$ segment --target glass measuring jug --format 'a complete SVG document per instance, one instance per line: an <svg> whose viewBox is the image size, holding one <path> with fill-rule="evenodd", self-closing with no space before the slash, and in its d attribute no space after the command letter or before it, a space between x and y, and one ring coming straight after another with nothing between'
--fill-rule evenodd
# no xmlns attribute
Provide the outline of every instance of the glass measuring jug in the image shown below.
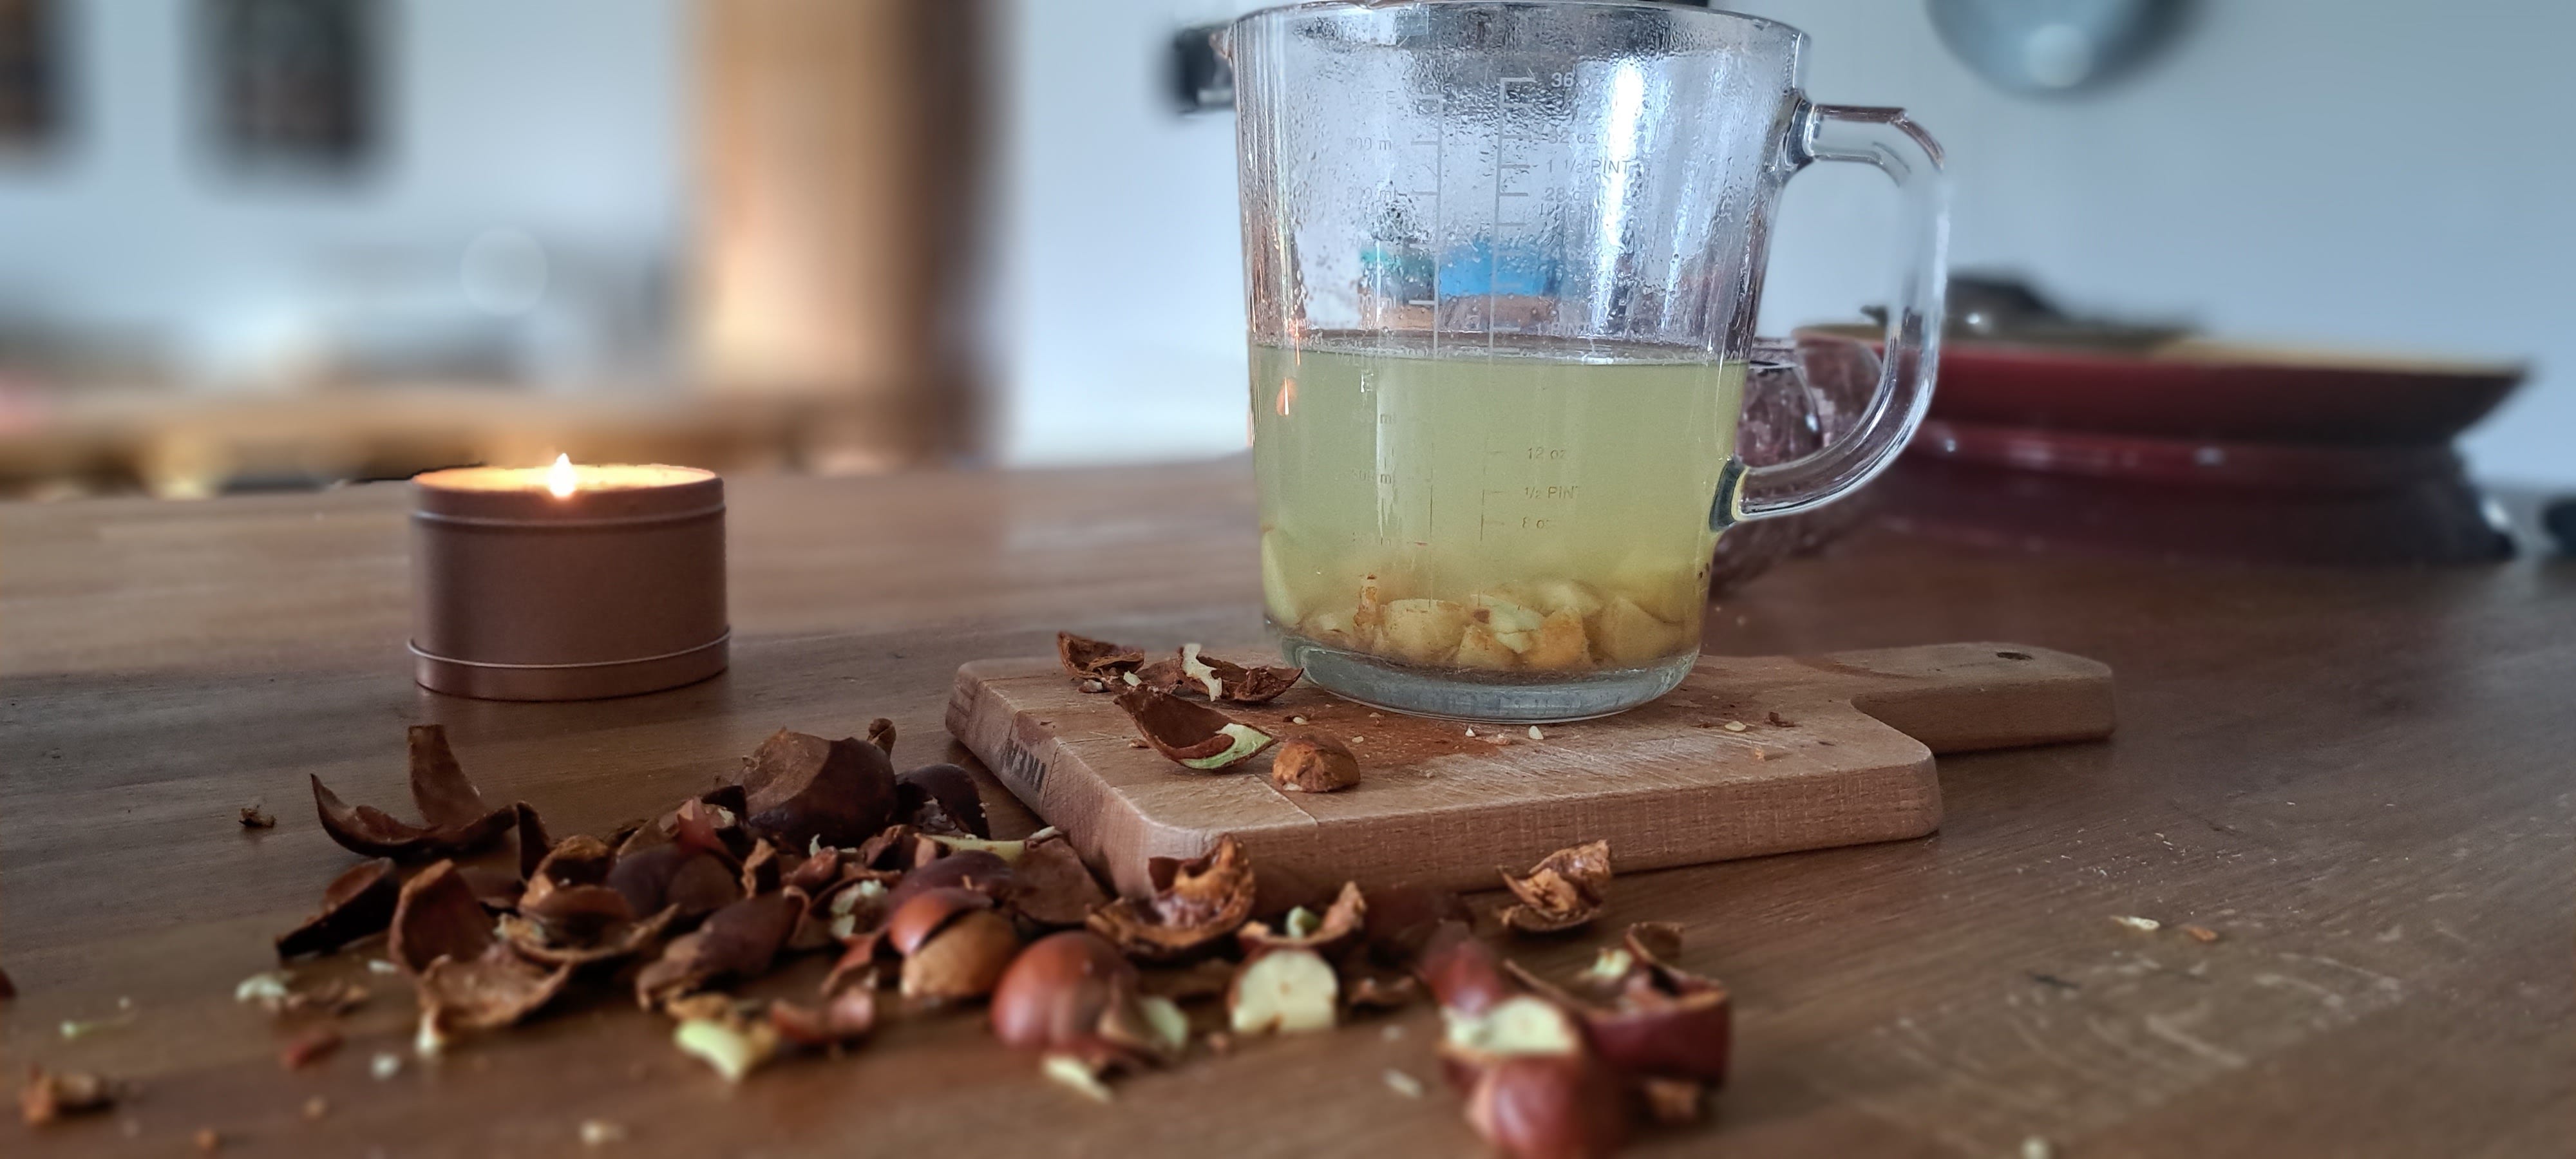
<svg viewBox="0 0 2576 1159"><path fill-rule="evenodd" d="M1234 68L1266 614L1289 662L1337 694L1402 712L1478 720L1555 722L1619 712L1670 691L1696 662L1712 547L1728 525L1810 509L1868 481L1902 448L1928 403L1940 326L1945 222L1939 148L1899 110L1812 104L1800 90L1804 33L1766 19L1654 3L1581 0L1420 0L1296 5L1243 16L1223 38ZM1774 202L1789 176L1819 159L1870 163L1894 179L1909 221L1878 391L1848 436L1799 461L1748 470L1733 450Z"/></svg>

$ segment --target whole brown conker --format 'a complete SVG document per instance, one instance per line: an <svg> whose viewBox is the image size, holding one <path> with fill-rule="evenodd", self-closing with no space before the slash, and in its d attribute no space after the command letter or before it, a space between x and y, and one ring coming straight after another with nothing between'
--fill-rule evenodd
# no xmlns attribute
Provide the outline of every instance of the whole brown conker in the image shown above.
<svg viewBox="0 0 2576 1159"><path fill-rule="evenodd" d="M1339 742L1324 737L1298 736L1281 742L1274 755L1270 776L1272 783L1281 790L1305 792L1332 792L1358 785L1361 771L1354 754Z"/></svg>
<svg viewBox="0 0 2576 1159"><path fill-rule="evenodd" d="M906 956L900 976L900 991L907 999L948 1000L980 997L990 993L1021 949L1017 931L1010 919L988 908L973 908L958 914Z"/></svg>
<svg viewBox="0 0 2576 1159"><path fill-rule="evenodd" d="M931 890L947 888L966 888L993 897L1003 896L1012 888L1013 868L997 855L979 849L946 855L907 872L888 890L885 900L890 915L914 897Z"/></svg>
<svg viewBox="0 0 2576 1159"><path fill-rule="evenodd" d="M1427 939L1415 970L1438 1004L1462 1015L1477 1016L1517 993L1518 989L1506 975L1497 954L1486 943L1475 937L1464 922L1443 922Z"/></svg>
<svg viewBox="0 0 2576 1159"><path fill-rule="evenodd" d="M1045 936L1023 949L1003 974L991 997L990 1018L995 1037L1008 1046L1032 1050L1063 1050L1077 1048L1095 1035L1102 1016L1123 988L1131 991L1137 970L1110 942L1085 930L1070 930Z"/></svg>
<svg viewBox="0 0 2576 1159"><path fill-rule="evenodd" d="M1626 1100L1612 1072L1588 1056L1579 1053L1562 1055L1523 1055L1504 1058L1483 1071L1469 1097L1467 1119L1477 1132L1512 1159L1598 1159L1616 1152L1627 1135Z"/></svg>
<svg viewBox="0 0 2576 1159"><path fill-rule="evenodd" d="M886 941L897 954L908 956L918 951L935 933L970 910L990 910L994 904L990 897L974 890L955 887L930 889L914 894L891 909L883 930Z"/></svg>

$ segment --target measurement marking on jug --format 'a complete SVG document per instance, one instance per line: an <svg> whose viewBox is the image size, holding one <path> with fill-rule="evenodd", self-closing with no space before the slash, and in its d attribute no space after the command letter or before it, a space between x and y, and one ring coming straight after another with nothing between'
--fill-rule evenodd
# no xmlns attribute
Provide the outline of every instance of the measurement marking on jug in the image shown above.
<svg viewBox="0 0 2576 1159"><path fill-rule="evenodd" d="M1488 358L1496 355L1501 331L1499 297L1502 274L1500 266L1505 230L1521 227L1522 222L1504 223L1503 204L1506 199L1523 200L1530 195L1526 192L1505 189L1511 174L1527 174L1534 167L1528 163L1510 161L1503 152L1511 143L1507 132L1496 139L1493 196L1487 223L1485 307L1482 320L1485 329ZM1499 76L1496 83L1496 104L1498 115L1507 117L1512 95L1510 86L1539 84L1537 75Z"/></svg>
<svg viewBox="0 0 2576 1159"><path fill-rule="evenodd" d="M1442 243L1442 207L1445 188L1445 135L1447 128L1448 93L1445 89L1439 93L1437 122L1441 127L1441 133L1427 140L1417 142L1432 149L1431 231L1435 252ZM1443 275L1440 263L1435 261L1432 271L1432 316L1429 321L1429 354L1436 359L1440 353L1440 320L1436 302L1443 294Z"/></svg>

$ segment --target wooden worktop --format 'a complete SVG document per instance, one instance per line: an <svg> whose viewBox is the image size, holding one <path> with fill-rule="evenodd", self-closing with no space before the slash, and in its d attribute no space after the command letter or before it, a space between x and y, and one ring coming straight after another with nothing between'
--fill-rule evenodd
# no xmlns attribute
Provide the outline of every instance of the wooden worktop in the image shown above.
<svg viewBox="0 0 2576 1159"><path fill-rule="evenodd" d="M599 831L702 788L775 727L844 734L883 714L901 724L900 765L958 754L939 727L951 675L961 660L1046 651L1058 627L1151 644L1250 640L1258 621L1249 473L1241 462L1118 472L732 481L733 671L709 684L633 700L535 707L442 699L408 682L401 488L169 504L122 500L0 507L0 960L22 993L0 1008L0 1065L84 1067L140 1083L140 1097L105 1119L0 1131L8 1154L184 1153L195 1130L217 1128L231 1153L569 1155L586 1119L623 1129L606 1154L1475 1154L1478 1146L1435 1077L1432 1012L1240 1050L1123 1084L1116 1105L1082 1103L960 1017L897 1026L850 1058L782 1063L734 1089L666 1045L667 1024L618 1000L583 1001L427 1066L408 1059L409 995L385 977L338 1057L286 1074L267 1018L230 996L350 856L314 824L304 778L318 773L352 801L400 801L404 724L442 721L487 796L536 804L555 832ZM1947 825L1932 839L1622 877L1604 930L1647 918L1688 925L1687 961L1734 988L1738 1063L1714 1127L1650 1136L1634 1154L2005 1155L2043 1138L2061 1155L2492 1155L2561 1153L2576 1119L2576 566L2537 560L2454 570L2295 571L1984 552L1871 532L1828 558L1791 563L1727 600L1710 622L1711 649L1754 654L2009 638L2101 658L2119 672L2121 730L2113 742L1943 758ZM1543 968L1588 958L1582 939L1516 951ZM243 832L233 815L254 802L278 814L274 831ZM58 1022L122 1017L125 1025L65 1042ZM1432 1083L1420 1101L1389 1090L1391 1066ZM988 782L1006 832L1032 824ZM369 1077L378 1050L406 1056L400 1075ZM2156 934L2121 927L2112 914L2161 919Z"/></svg>

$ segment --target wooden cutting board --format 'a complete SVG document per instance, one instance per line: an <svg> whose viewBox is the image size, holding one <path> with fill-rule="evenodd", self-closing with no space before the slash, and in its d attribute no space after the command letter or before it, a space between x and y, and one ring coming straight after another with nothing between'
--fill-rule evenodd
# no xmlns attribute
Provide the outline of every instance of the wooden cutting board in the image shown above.
<svg viewBox="0 0 2576 1159"><path fill-rule="evenodd" d="M1561 846L1606 837L1616 869L1627 871L1922 836L1938 828L1942 810L1933 754L2099 739L2113 731L2112 679L2103 663L2021 644L1964 643L1803 657L1706 657L1673 694L1615 717L1539 730L1465 725L1370 710L1305 683L1266 706L1225 708L1238 719L1284 736L1313 731L1344 741L1362 760L1363 782L1330 795L1278 791L1267 781L1268 752L1222 773L1193 772L1131 743L1138 733L1109 695L1080 693L1052 657L971 662L959 669L946 725L1013 791L1128 893L1145 893L1148 858L1198 856L1229 832L1245 843L1260 871L1264 909L1317 899L1343 882L1493 888L1497 866L1522 868Z"/></svg>

